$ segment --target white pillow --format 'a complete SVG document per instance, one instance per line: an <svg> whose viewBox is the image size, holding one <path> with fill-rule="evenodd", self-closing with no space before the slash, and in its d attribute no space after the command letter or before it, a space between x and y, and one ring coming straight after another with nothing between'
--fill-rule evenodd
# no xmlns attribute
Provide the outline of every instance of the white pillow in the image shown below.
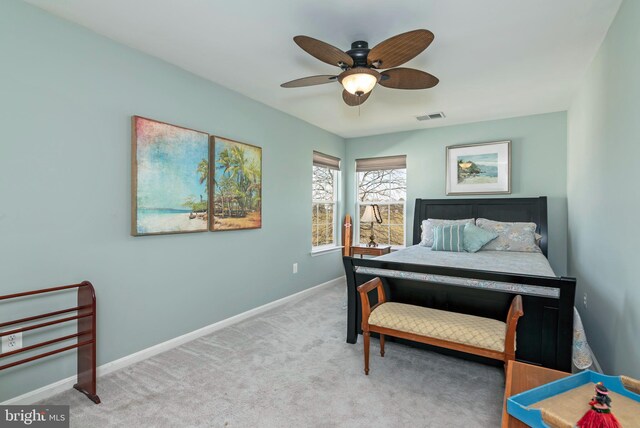
<svg viewBox="0 0 640 428"><path fill-rule="evenodd" d="M423 246L432 247L433 245L433 231L434 227L442 225L442 226L446 226L460 224L475 224L475 218L471 218L469 219L454 220L444 219L431 219L423 220L421 226L422 230L421 237L421 241L419 245Z"/></svg>

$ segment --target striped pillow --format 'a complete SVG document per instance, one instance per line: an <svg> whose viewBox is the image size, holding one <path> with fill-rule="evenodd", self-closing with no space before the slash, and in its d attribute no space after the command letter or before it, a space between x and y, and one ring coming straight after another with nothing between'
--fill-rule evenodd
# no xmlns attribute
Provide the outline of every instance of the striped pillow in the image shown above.
<svg viewBox="0 0 640 428"><path fill-rule="evenodd" d="M434 236L432 250L439 251L464 252L464 232L465 224L456 224L458 225L438 226L434 227Z"/></svg>

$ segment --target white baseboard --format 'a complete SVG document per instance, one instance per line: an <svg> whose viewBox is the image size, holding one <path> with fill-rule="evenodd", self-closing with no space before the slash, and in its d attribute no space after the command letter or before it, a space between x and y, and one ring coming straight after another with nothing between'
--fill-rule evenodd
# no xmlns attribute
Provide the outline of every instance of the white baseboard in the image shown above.
<svg viewBox="0 0 640 428"><path fill-rule="evenodd" d="M343 276L326 282L247 311L169 340L150 347L129 355L102 365L97 368L97 376L99 377L152 357L156 355L234 324L284 304L300 300L320 290L345 283L347 279ZM0 403L0 405L29 405L46 399L61 392L71 389L76 382L76 375L61 380Z"/></svg>

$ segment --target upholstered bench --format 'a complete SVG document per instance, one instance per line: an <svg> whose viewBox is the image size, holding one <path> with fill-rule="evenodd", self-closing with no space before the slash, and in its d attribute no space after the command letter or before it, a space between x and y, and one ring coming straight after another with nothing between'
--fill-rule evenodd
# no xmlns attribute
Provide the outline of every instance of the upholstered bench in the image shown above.
<svg viewBox="0 0 640 428"><path fill-rule="evenodd" d="M358 287L362 305L362 328L364 340L364 352L365 374L369 373L369 345L371 332L380 333L380 354L384 357L384 339L387 335L504 361L506 369L506 363L515 358L515 341L517 321L523 314L521 296L517 295L513 299L505 322L493 319L394 302L387 302L382 282L379 278L375 278ZM368 293L377 288L378 303L371 308L369 301Z"/></svg>

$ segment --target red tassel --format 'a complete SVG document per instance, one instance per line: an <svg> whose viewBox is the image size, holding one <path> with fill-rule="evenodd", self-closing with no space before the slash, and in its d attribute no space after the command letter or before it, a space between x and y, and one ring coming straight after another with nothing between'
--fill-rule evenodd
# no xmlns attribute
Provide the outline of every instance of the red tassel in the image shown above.
<svg viewBox="0 0 640 428"><path fill-rule="evenodd" d="M582 428L622 428L619 422L615 416L611 413L599 413L592 409L591 409L585 413L585 415L577 422L577 427Z"/></svg>

